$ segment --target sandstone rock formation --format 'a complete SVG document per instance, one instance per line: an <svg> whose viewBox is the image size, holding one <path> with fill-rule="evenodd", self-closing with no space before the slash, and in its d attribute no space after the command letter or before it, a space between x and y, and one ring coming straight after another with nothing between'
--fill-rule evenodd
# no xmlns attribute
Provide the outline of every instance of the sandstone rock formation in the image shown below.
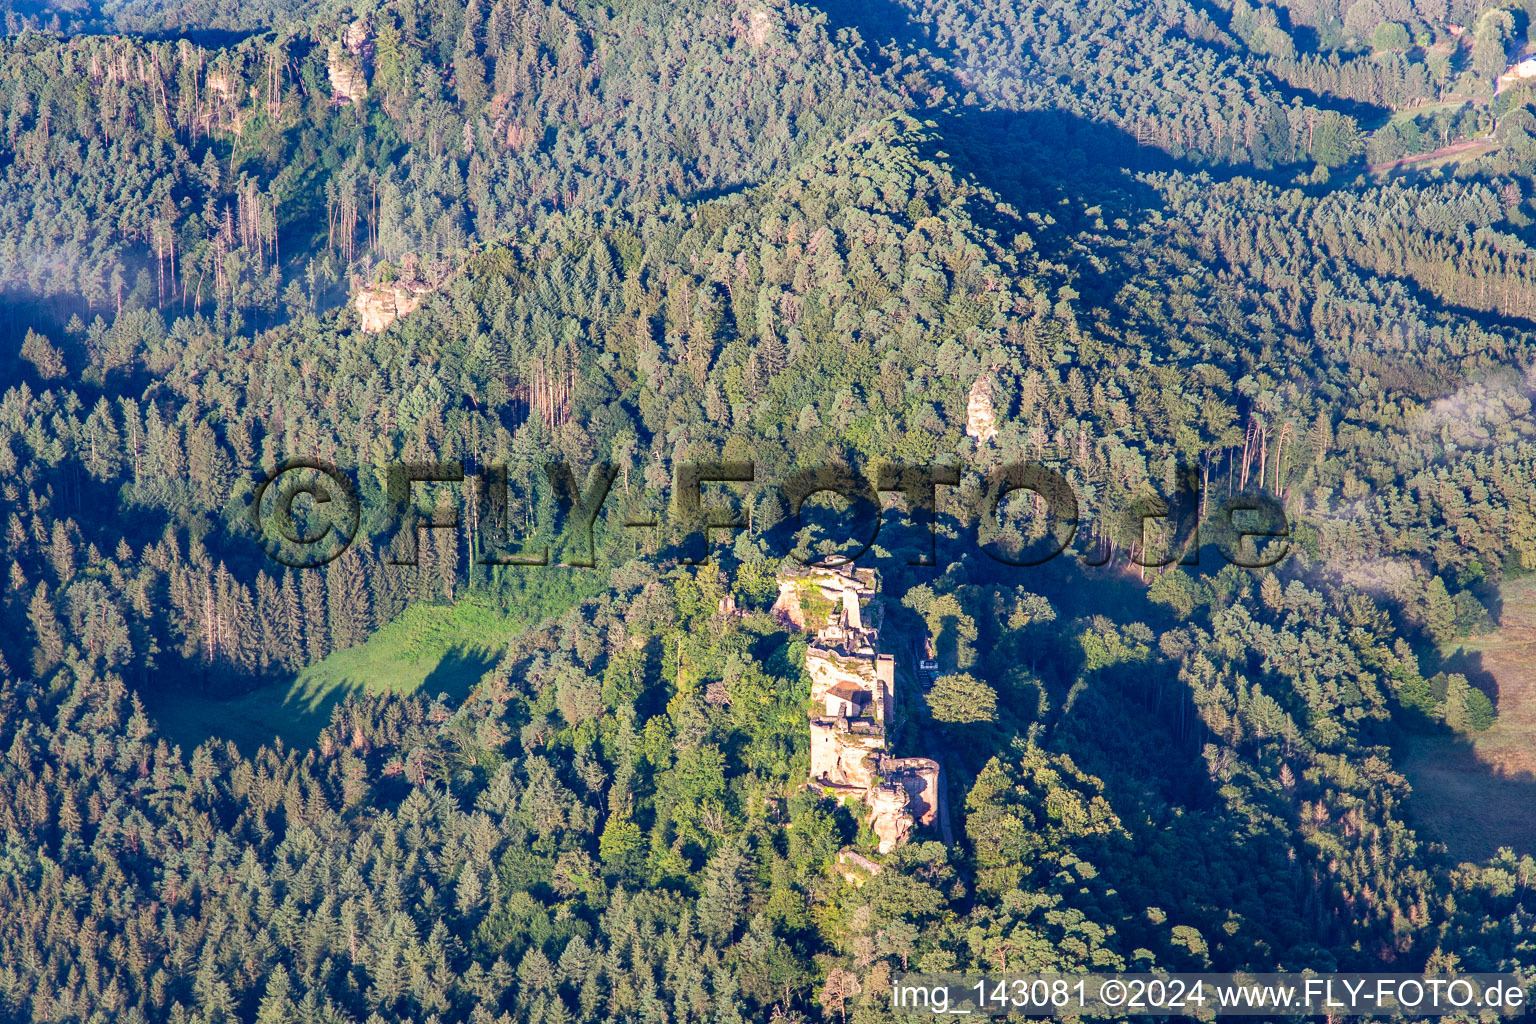
<svg viewBox="0 0 1536 1024"><path fill-rule="evenodd" d="M815 632L816 641L806 652L806 670L811 679L813 708L810 719L811 784L841 799L860 799L869 811L868 821L884 854L908 840L917 825L932 825L937 811L939 764L927 758L893 758L887 753L885 731L895 711L894 658L877 652L878 620L868 618L866 604L876 595L876 577L872 571L844 568L795 571L780 577L780 596L775 606L783 617Z"/></svg>
<svg viewBox="0 0 1536 1024"><path fill-rule="evenodd" d="M357 19L349 25L345 34L344 42L348 51L356 56L365 56L371 40L370 26L365 19Z"/></svg>
<svg viewBox="0 0 1536 1024"><path fill-rule="evenodd" d="M772 20L767 12L754 6L738 7L732 26L734 36L745 40L752 49L757 49L768 40L772 29Z"/></svg>
<svg viewBox="0 0 1536 1024"><path fill-rule="evenodd" d="M771 613L787 625L803 630L807 627L799 594L799 588L794 580L781 578L778 582L779 588L779 595L771 609Z"/></svg>
<svg viewBox="0 0 1536 1024"><path fill-rule="evenodd" d="M332 88L332 102L338 104L349 101L357 106L361 106L367 94L366 80L360 68L342 55L339 47L335 47L327 63L328 74Z"/></svg>
<svg viewBox="0 0 1536 1024"><path fill-rule="evenodd" d="M406 315L416 309L430 290L426 285L417 283L395 283L360 289L353 298L359 314L362 330L366 333L379 333L400 317Z"/></svg>
<svg viewBox="0 0 1536 1024"><path fill-rule="evenodd" d="M331 45L328 55L327 68L332 90L332 102L338 104L348 101L360 107L367 95L367 80L363 69L370 50L371 35L367 21L360 19L349 24L342 40Z"/></svg>
<svg viewBox="0 0 1536 1024"><path fill-rule="evenodd" d="M239 81L224 71L211 68L205 81L206 101L198 116L198 121L204 130L228 131L236 135L242 135L244 117L239 101Z"/></svg>
<svg viewBox="0 0 1536 1024"><path fill-rule="evenodd" d="M978 443L984 443L995 438L998 433L996 422L994 397L992 387L987 377L977 378L968 395L966 434L977 439Z"/></svg>

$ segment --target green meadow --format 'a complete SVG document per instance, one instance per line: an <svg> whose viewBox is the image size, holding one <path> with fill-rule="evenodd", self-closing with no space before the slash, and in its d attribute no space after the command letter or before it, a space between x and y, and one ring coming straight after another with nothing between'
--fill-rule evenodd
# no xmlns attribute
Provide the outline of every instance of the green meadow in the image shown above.
<svg viewBox="0 0 1536 1024"><path fill-rule="evenodd" d="M188 751L210 737L231 740L248 756L264 745L279 739L285 748L308 747L327 723L336 704L352 693L377 693L442 695L453 705L462 700L495 664L506 644L531 625L562 612L607 581L596 573L590 579L579 575L508 602L479 592L453 603L412 605L363 644L334 652L287 682L272 683L233 697L213 696L170 687L147 687L140 697L165 736Z"/></svg>

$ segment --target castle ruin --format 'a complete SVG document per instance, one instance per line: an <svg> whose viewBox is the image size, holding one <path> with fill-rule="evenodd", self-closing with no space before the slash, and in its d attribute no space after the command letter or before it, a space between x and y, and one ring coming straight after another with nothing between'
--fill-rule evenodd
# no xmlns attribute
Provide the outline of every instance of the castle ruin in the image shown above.
<svg viewBox="0 0 1536 1024"><path fill-rule="evenodd" d="M855 797L868 809L867 822L879 839L879 852L885 853L908 840L917 825L932 825L938 808L939 763L927 758L894 758L887 753L885 732L895 713L894 656L877 652L879 605L874 602L878 584L873 570L843 567L799 569L781 574L775 611L795 626L813 632L815 639L806 654L806 669L812 681L810 724L811 758L810 783L841 800Z"/></svg>

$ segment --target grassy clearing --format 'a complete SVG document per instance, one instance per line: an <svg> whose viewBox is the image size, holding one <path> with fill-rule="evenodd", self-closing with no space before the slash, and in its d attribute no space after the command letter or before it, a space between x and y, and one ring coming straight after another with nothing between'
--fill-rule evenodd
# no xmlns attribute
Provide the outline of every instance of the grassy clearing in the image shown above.
<svg viewBox="0 0 1536 1024"><path fill-rule="evenodd" d="M1498 147L1497 141L1489 139L1472 139L1459 142L1431 153L1405 157L1396 161L1367 169L1375 181L1379 183L1396 174L1419 173L1477 159L1488 154Z"/></svg>
<svg viewBox="0 0 1536 1024"><path fill-rule="evenodd" d="M361 645L336 652L302 672L292 682L268 685L229 700L170 690L147 691L143 696L148 710L168 737L188 750L210 737L233 740L247 755L277 737L287 746L307 746L330 719L331 709L349 693L446 694L452 700L462 699L494 663L504 645L521 631L526 622L473 598L451 605L413 606Z"/></svg>
<svg viewBox="0 0 1536 1024"><path fill-rule="evenodd" d="M504 609L486 595L473 594L451 605L413 605L359 646L335 652L288 682L269 685L231 699L221 699L170 688L148 688L140 697L167 738L188 750L210 737L232 740L247 756L279 737L286 747L308 747L329 721L333 707L352 692L442 695L457 704L497 661L505 645L529 626L561 612L607 583L595 574L592 579L530 580L523 597Z"/></svg>
<svg viewBox="0 0 1536 1024"><path fill-rule="evenodd" d="M1482 859L1504 846L1536 854L1536 577L1526 577L1506 583L1501 592L1501 628L1487 635L1465 639L1444 649L1446 671L1463 673L1476 684L1482 684L1496 700L1499 720L1486 732L1469 734L1444 733L1409 737L1397 759L1414 789L1411 805L1420 831L1446 844L1451 853L1461 859Z"/></svg>
<svg viewBox="0 0 1536 1024"><path fill-rule="evenodd" d="M1442 100L1409 107L1395 111L1391 114L1386 123L1401 123L1442 110L1458 109L1469 103L1486 106L1489 100L1487 96L1478 97L1466 95L1452 95Z"/></svg>

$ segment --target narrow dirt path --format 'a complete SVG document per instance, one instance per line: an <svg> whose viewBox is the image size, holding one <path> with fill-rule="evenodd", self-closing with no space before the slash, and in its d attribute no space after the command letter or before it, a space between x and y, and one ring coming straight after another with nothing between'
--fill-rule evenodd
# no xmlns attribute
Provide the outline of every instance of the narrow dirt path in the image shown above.
<svg viewBox="0 0 1536 1024"><path fill-rule="evenodd" d="M1417 163L1451 156L1477 149L1491 149L1495 141L1487 137L1467 140L1434 150L1433 152L1406 157L1387 163L1367 166L1367 171L1373 174L1389 172L1399 168Z"/></svg>

